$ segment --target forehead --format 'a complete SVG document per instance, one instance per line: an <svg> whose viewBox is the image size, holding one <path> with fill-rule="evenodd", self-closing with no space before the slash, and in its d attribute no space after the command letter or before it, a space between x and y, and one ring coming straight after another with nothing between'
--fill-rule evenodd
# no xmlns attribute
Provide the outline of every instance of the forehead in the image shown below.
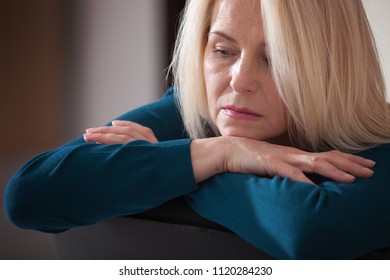
<svg viewBox="0 0 390 280"><path fill-rule="evenodd" d="M243 30L249 31L249 28L257 33L262 32L262 23L260 5L260 0L216 0L212 10L211 23L211 30L216 29L229 29L236 30L239 32Z"/></svg>

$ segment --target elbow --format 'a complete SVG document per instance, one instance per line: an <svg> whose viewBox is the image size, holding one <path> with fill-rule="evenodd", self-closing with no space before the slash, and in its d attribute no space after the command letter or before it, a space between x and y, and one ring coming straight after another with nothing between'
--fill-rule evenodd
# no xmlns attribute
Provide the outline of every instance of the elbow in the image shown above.
<svg viewBox="0 0 390 280"><path fill-rule="evenodd" d="M44 198L39 190L45 182L43 179L39 180L30 174L18 171L11 179L6 187L4 195L4 209L5 215L9 222L17 227L24 229L30 229L48 232L56 232L60 230L48 227L47 219L50 212L45 210L47 209L48 197Z"/></svg>
<svg viewBox="0 0 390 280"><path fill-rule="evenodd" d="M285 241L284 246L286 258L305 260L338 259L346 258L345 246L348 241L343 238L345 229L345 225L340 223L335 217L336 213L333 208L329 207L329 193L316 188L307 198L304 203L289 215L284 221Z"/></svg>
<svg viewBox="0 0 390 280"><path fill-rule="evenodd" d="M79 173L75 173L75 167L67 168L74 165L69 164L69 160L78 161L71 156L72 152L77 149L77 145L68 149L61 149L56 151L43 153L35 157L23 165L14 175L9 182L5 190L4 197L4 208L5 214L9 222L20 228L36 230L53 233L64 231L76 225L81 225L87 223L91 223L89 219L84 220L76 219L72 216L71 209L78 209L80 205L74 206L75 201L78 197L72 196L71 187L74 182L69 182L67 178L77 177ZM78 184L82 185L83 181Z"/></svg>
<svg viewBox="0 0 390 280"><path fill-rule="evenodd" d="M337 232L337 228L323 220L319 220L319 217L301 221L297 227L296 227L288 233L289 237L288 241L285 245L285 253L288 259L307 260L318 260L341 259L349 259L351 258L345 250L345 242L343 242L342 234Z"/></svg>
<svg viewBox="0 0 390 280"><path fill-rule="evenodd" d="M27 198L29 197L28 190L31 186L27 185L25 180L22 175L17 173L9 182L5 190L4 197L4 211L6 216L10 223L20 228L30 228L29 222L30 222L29 215L30 217L32 209L30 204L30 202Z"/></svg>
<svg viewBox="0 0 390 280"><path fill-rule="evenodd" d="M321 244L319 244L319 242L312 241L313 238L306 239L308 238L298 237L300 238L295 239L291 247L286 249L286 254L288 257L288 259L303 260L315 260L328 259L332 259L334 258L324 256L324 252L322 247L321 249Z"/></svg>
<svg viewBox="0 0 390 280"><path fill-rule="evenodd" d="M43 178L37 178L36 172L26 172L23 167L13 176L6 187L4 195L4 208L5 214L10 223L20 228L29 229L36 229L36 226L40 224L40 219L36 218L43 216L38 213L45 207L42 204L42 195L39 190L44 183Z"/></svg>

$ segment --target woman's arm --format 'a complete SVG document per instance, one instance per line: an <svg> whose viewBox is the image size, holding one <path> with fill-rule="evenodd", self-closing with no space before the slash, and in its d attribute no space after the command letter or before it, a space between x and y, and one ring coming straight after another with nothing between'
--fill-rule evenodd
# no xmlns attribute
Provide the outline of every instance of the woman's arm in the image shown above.
<svg viewBox="0 0 390 280"><path fill-rule="evenodd" d="M376 205L366 212L371 212L365 221L373 222L377 229L382 226L375 217L385 217L379 213L387 206L388 193L371 193L370 182L374 187L378 182L377 178L386 176L383 160L389 158L389 152L362 153L361 155L380 160L380 164L376 168L375 180L345 177L349 173L369 178L373 175L368 167L372 168L373 162L362 157L336 152L314 154L287 147L283 147L253 140L223 137L193 140L191 144L191 159L196 181L201 182L199 190L188 195L190 205L202 216L227 227L269 254L278 258L352 258L377 248L388 246L387 239L388 228L385 235L380 235L380 231L374 231L381 236L369 236L367 242L362 242L367 233L368 228L361 224L359 209L362 201L371 196ZM327 175L344 182L354 182L353 184L337 183L328 180L321 183L311 177L320 187L311 184L280 178L285 172L284 177L305 176L303 171ZM224 171L255 173L263 173L272 177L278 175L272 179L250 175L224 173L220 175L214 175ZM96 140L110 141L111 136L98 138L106 134L102 133ZM388 182L380 182L386 187L381 189L387 191ZM356 234L364 238L359 240L352 236ZM284 168L283 162L294 168ZM107 133L112 129L100 128ZM223 162L222 167L215 162ZM263 167L267 161L270 166ZM299 172L294 173L297 168Z"/></svg>
<svg viewBox="0 0 390 280"><path fill-rule="evenodd" d="M293 180L315 184L304 173L315 173L340 182L353 182L358 177L362 177L366 178L372 176L373 172L370 168L376 165L374 161L350 154L337 151L314 153L307 152L291 147L277 145L266 142L238 137L226 137L228 136L193 140L191 144L191 155L194 173L197 182L201 182L217 174L229 172L234 173L242 173L263 176L274 177L272 176L288 177Z"/></svg>
<svg viewBox="0 0 390 280"><path fill-rule="evenodd" d="M20 227L51 232L59 232L75 226L86 225L94 223L117 216L138 213L157 206L166 202L173 198L187 194L198 189L193 176L190 155L190 139L185 139L184 130L174 102L172 93L168 93L163 99L154 103L128 113L120 117L121 120L130 120L152 128L156 136L161 142L153 144L145 141L135 141L122 145L101 145L93 143L86 143L81 137L63 146L35 157L24 165L11 179L5 191L5 212L10 221Z"/></svg>
<svg viewBox="0 0 390 280"><path fill-rule="evenodd" d="M390 246L390 177L388 173L390 162L390 145L386 145L364 152L360 155L376 160L375 175L369 179L357 178L353 184L338 183L322 178L318 183L320 187L309 184L276 177L271 179L241 174L226 174L218 175L200 184L199 190L188 195L188 203L199 214L230 229L262 250L276 258L285 259L351 259L373 250Z"/></svg>
<svg viewBox="0 0 390 280"><path fill-rule="evenodd" d="M304 173L316 173L340 182L353 182L357 176L366 178L372 176L373 172L370 168L376 165L374 161L350 154L337 151L314 153L307 152L291 147L276 145L267 142L237 137L230 137L226 136L192 140L191 145L191 161L196 182L199 183L217 174L229 172L250 174L264 176L274 176L289 177L290 179L314 184ZM133 140L142 139L153 142L157 141L152 130L133 122L122 121L109 126L88 129L84 137L87 142L97 142L105 144L120 143L126 143Z"/></svg>

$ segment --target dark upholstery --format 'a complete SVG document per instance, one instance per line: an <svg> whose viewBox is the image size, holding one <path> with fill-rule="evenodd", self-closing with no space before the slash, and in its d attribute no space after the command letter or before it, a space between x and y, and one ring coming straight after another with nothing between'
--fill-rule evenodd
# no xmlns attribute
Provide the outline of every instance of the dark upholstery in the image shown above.
<svg viewBox="0 0 390 280"><path fill-rule="evenodd" d="M65 259L273 259L227 229L219 225L202 218L198 215L187 205L183 199L176 199L162 206L138 215L117 218L94 225L75 228L56 235L56 244L60 258Z"/></svg>
<svg viewBox="0 0 390 280"><path fill-rule="evenodd" d="M184 259L274 259L223 227L199 216L185 203L184 199L176 199L162 206L138 215L117 218L94 225L75 228L56 235L56 244L60 258L66 259ZM358 259L390 259L390 249L381 249L365 255Z"/></svg>

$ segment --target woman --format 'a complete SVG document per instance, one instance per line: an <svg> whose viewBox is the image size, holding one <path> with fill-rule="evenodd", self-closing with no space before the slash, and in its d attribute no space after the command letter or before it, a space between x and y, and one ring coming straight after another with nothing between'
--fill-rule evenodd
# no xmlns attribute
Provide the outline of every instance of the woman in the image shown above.
<svg viewBox="0 0 390 280"><path fill-rule="evenodd" d="M36 157L24 165L11 180L7 188L5 199L8 218L18 226L51 232L60 232L75 226L91 224L117 216L138 213L162 204L176 197L186 196L188 204L199 214L230 229L262 250L276 258L355 258L367 252L390 246L390 176L386 173L390 162L390 124L383 80L370 30L360 1L331 1L227 0L211 1L188 1L172 67L178 92L171 89L161 100L119 117L111 126L88 129L84 137ZM180 103L175 105L174 96Z"/></svg>

